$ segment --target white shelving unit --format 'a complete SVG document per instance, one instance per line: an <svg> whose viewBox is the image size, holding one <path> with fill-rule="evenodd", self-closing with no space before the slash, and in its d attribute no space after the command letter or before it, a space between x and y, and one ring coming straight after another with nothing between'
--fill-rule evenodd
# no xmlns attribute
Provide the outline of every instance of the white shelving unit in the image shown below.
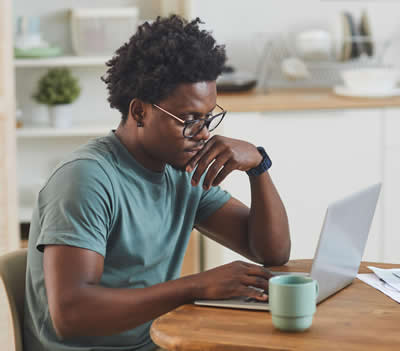
<svg viewBox="0 0 400 351"><path fill-rule="evenodd" d="M20 58L18 59L14 59L14 66L18 68L22 68L41 67L54 67L67 66L71 67L88 66L105 66L105 63L112 57L98 56L89 57L81 56L59 56L61 57L43 58L38 58L24 59Z"/></svg>
<svg viewBox="0 0 400 351"><path fill-rule="evenodd" d="M17 129L17 138L40 138L44 137L48 138L57 137L94 137L98 136L105 135L112 129L116 127L114 126L89 127L83 126L85 127L65 128L64 129L58 128L50 128L52 127L45 128L23 128Z"/></svg>
<svg viewBox="0 0 400 351"><path fill-rule="evenodd" d="M54 159L61 158L65 154L71 151L86 140L100 136L107 135L111 129L115 128L115 125L85 125L79 124L69 128L63 128L41 127L29 126L17 129L16 134L19 147L18 151L20 164L28 164L34 159L35 165L31 170L30 177L36 178L37 182L41 170L50 167L48 162ZM105 63L112 57L100 56L61 56L49 58L23 58L13 59L14 69L28 69L60 67L91 67L106 68ZM18 218L21 223L30 223L33 210L33 203L22 201L18 211ZM29 182L31 181L22 175L22 184L24 188L21 192L29 191ZM41 148L37 146L39 141L44 144L43 149L48 150L44 154ZM0 99L0 110L2 105ZM36 188L35 184L31 185Z"/></svg>

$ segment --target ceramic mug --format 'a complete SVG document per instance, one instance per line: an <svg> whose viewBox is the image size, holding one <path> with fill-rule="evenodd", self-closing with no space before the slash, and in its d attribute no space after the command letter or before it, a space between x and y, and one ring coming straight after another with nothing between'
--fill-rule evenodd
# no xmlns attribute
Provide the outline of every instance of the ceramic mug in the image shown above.
<svg viewBox="0 0 400 351"><path fill-rule="evenodd" d="M317 281L309 277L294 275L284 275L274 277L269 280L269 302L273 325L278 329L285 331L303 331L307 329L311 326L314 314L316 310L316 305L319 287Z"/></svg>

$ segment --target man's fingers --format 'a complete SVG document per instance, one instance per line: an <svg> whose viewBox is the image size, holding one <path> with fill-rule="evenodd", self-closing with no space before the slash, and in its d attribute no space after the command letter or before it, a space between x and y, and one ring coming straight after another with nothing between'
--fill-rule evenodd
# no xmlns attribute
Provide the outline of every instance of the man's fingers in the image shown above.
<svg viewBox="0 0 400 351"><path fill-rule="evenodd" d="M189 162L187 166L187 169L193 170L196 166L201 157L210 149L214 142L213 138L212 138L207 142L206 142L204 146Z"/></svg>
<svg viewBox="0 0 400 351"><path fill-rule="evenodd" d="M224 154L218 156L209 168L208 168L206 176L204 179L203 185L204 189L208 190L214 183L215 179L219 174L225 167L225 163L229 160L230 157L228 153L224 153Z"/></svg>
<svg viewBox="0 0 400 351"><path fill-rule="evenodd" d="M268 283L268 279L263 278L258 276L245 276L247 277L243 277L241 283L245 285L245 286L249 286L260 289L260 291L265 292L263 291L268 291L268 287L269 287Z"/></svg>
<svg viewBox="0 0 400 351"><path fill-rule="evenodd" d="M230 173L236 169L233 162L227 162L214 179L212 183L212 186L216 186L220 184Z"/></svg>
<svg viewBox="0 0 400 351"><path fill-rule="evenodd" d="M207 168L215 159L219 152L216 148L209 148L207 152L206 153L202 155L197 164L197 168L192 177L192 185L197 185L204 172L205 172Z"/></svg>
<svg viewBox="0 0 400 351"><path fill-rule="evenodd" d="M244 287L242 290L241 296L246 296L246 297L255 299L259 301L268 301L268 295L263 291L250 287Z"/></svg>

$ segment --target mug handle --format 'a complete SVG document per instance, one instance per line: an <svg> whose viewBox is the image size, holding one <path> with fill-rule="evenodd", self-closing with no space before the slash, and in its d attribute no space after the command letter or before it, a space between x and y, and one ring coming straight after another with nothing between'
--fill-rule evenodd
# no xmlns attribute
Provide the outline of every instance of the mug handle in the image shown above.
<svg viewBox="0 0 400 351"><path fill-rule="evenodd" d="M319 285L317 280L315 280L316 293L316 297L318 297L319 293Z"/></svg>

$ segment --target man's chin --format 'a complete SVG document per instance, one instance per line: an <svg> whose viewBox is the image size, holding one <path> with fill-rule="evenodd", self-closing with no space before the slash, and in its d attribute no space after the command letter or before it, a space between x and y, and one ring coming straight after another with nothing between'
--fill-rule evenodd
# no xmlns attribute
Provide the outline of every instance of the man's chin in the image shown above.
<svg viewBox="0 0 400 351"><path fill-rule="evenodd" d="M185 171L185 167L186 168L183 164L183 167L182 165L170 164L170 166L176 170L181 171Z"/></svg>
<svg viewBox="0 0 400 351"><path fill-rule="evenodd" d="M188 163L188 161L186 160L174 160L166 163L176 170L183 171L185 171L186 167L186 166Z"/></svg>
<svg viewBox="0 0 400 351"><path fill-rule="evenodd" d="M177 160L172 160L174 161L170 162L167 163L175 169L181 171L186 171L186 168L189 163L192 159L193 156L188 154L186 154L184 155L187 156Z"/></svg>

